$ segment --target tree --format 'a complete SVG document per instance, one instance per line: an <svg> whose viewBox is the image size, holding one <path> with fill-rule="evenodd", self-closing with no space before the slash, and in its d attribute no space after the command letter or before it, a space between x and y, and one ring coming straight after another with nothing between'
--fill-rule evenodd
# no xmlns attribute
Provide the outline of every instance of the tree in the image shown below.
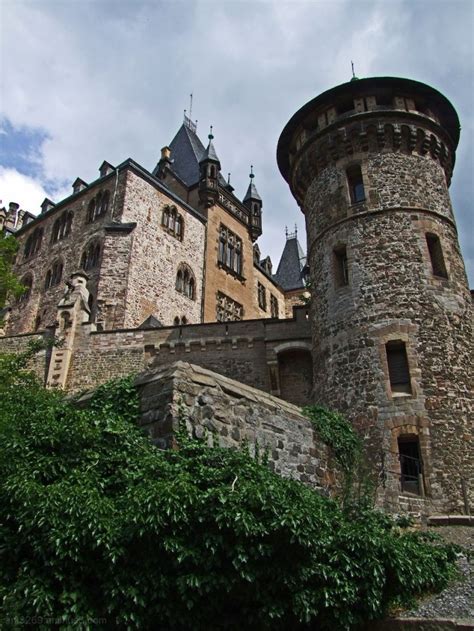
<svg viewBox="0 0 474 631"><path fill-rule="evenodd" d="M12 236L4 236L0 232L0 310L3 309L8 299L18 297L22 294L25 288L19 281L16 276L12 271L12 268L18 247L18 241Z"/></svg>
<svg viewBox="0 0 474 631"><path fill-rule="evenodd" d="M374 511L344 512L337 503L292 480L281 478L270 471L262 454L254 459L244 450L212 448L179 433L177 450L157 450L135 424L139 404L130 378L100 387L85 408L57 393L44 390L25 369L28 356L0 357L0 530L0 599L4 629L21 626L21 620L36 618L46 627L63 625L174 629L310 629L348 629L363 621L383 615L392 603L410 601L415 593L443 588L451 574L456 550L451 546L430 544L421 533L402 532L388 517Z"/></svg>

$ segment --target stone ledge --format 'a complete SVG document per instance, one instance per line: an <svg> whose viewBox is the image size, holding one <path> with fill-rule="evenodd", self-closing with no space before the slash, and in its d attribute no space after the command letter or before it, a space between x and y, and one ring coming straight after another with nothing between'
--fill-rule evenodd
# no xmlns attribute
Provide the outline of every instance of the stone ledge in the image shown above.
<svg viewBox="0 0 474 631"><path fill-rule="evenodd" d="M441 618L436 619L418 618L395 618L391 619L386 619L370 623L365 627L366 631L473 631L474 627L474 620L470 619L466 620L447 619Z"/></svg>
<svg viewBox="0 0 474 631"><path fill-rule="evenodd" d="M453 525L474 526L474 517L467 515L436 515L428 517L428 526L444 526Z"/></svg>

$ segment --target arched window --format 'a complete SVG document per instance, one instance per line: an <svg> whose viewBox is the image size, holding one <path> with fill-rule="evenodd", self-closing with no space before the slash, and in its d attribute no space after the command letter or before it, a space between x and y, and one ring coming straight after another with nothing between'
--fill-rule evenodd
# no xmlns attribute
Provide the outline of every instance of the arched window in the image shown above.
<svg viewBox="0 0 474 631"><path fill-rule="evenodd" d="M81 268L85 271L97 268L99 266L101 250L100 242L95 241L90 243L83 252L81 258Z"/></svg>
<svg viewBox="0 0 474 631"><path fill-rule="evenodd" d="M195 280L194 275L192 271L187 265L183 263L178 269L176 279L176 290L184 295L189 298L193 300L195 299Z"/></svg>
<svg viewBox="0 0 474 631"><path fill-rule="evenodd" d="M178 212L176 206L165 206L162 213L162 224L163 228L173 236L180 240L183 238L184 222L182 216Z"/></svg>
<svg viewBox="0 0 474 631"><path fill-rule="evenodd" d="M95 199L93 199L89 202L86 221L89 223L93 222L95 217Z"/></svg>
<svg viewBox="0 0 474 631"><path fill-rule="evenodd" d="M43 228L36 228L32 234L27 240L25 245L24 256L26 258L33 256L37 252L38 252L41 247L43 234Z"/></svg>
<svg viewBox="0 0 474 631"><path fill-rule="evenodd" d="M174 325L177 326L180 324L180 319L177 315L174 319Z"/></svg>
<svg viewBox="0 0 474 631"><path fill-rule="evenodd" d="M181 324L184 325L188 324L187 323L187 318L184 316L182 316L181 320Z"/></svg>
<svg viewBox="0 0 474 631"><path fill-rule="evenodd" d="M57 218L53 225L51 240L52 244L59 240L60 224L60 220L58 219Z"/></svg>
<svg viewBox="0 0 474 631"><path fill-rule="evenodd" d="M30 274L26 274L20 281L24 288L24 291L19 298L18 301L21 304L26 304L29 300L31 295L33 280L32 276Z"/></svg>
<svg viewBox="0 0 474 631"><path fill-rule="evenodd" d="M70 233L72 225L73 216L73 212L67 212L57 219L54 223L51 236L51 242L54 243L65 237Z"/></svg>
<svg viewBox="0 0 474 631"><path fill-rule="evenodd" d="M109 205L110 192L106 190L107 191L99 191L95 197L89 202L87 214L86 219L86 223L90 223L94 221L98 218L103 216L107 213Z"/></svg>
<svg viewBox="0 0 474 631"><path fill-rule="evenodd" d="M61 261L56 261L51 268L47 271L45 279L45 290L46 290L57 285L61 282L63 270L63 265Z"/></svg>
<svg viewBox="0 0 474 631"><path fill-rule="evenodd" d="M66 236L70 234L72 229L73 213L71 212L70 211L67 215L66 219L65 232L65 236Z"/></svg>

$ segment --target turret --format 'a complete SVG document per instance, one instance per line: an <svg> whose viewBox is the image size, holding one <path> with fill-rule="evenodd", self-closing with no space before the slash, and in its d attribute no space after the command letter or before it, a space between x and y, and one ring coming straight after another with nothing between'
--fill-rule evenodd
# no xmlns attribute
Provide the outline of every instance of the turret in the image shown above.
<svg viewBox="0 0 474 631"><path fill-rule="evenodd" d="M205 207L209 207L217 201L218 195L218 176L221 168L220 161L216 152L212 141L214 137L212 133L212 125L208 137L209 141L208 145L199 161L199 171L200 175L199 184L199 197L201 202Z"/></svg>
<svg viewBox="0 0 474 631"><path fill-rule="evenodd" d="M398 511L407 508L423 512L465 512L474 489L472 435L472 305L448 191L459 137L459 120L451 103L438 91L417 81L383 77L353 80L325 92L302 107L287 124L278 143L278 164L306 218L310 278L314 299L310 307L313 334L314 402L345 412L365 436L370 459L380 480L379 498L386 508Z"/></svg>
<svg viewBox="0 0 474 631"><path fill-rule="evenodd" d="M252 240L255 241L262 233L262 200L253 181L255 176L253 172L253 166L251 164L249 177L250 179L249 185L245 196L243 200L243 205L249 210L250 216L250 229Z"/></svg>

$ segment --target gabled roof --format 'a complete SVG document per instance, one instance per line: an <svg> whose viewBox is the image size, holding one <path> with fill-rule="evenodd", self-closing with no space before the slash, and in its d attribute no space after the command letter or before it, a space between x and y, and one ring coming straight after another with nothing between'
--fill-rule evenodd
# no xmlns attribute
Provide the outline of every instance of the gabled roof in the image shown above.
<svg viewBox="0 0 474 631"><path fill-rule="evenodd" d="M306 264L306 257L299 243L296 235L292 235L287 239L278 267L276 274L274 276L275 281L285 290L304 289L305 285L303 278L303 269Z"/></svg>

